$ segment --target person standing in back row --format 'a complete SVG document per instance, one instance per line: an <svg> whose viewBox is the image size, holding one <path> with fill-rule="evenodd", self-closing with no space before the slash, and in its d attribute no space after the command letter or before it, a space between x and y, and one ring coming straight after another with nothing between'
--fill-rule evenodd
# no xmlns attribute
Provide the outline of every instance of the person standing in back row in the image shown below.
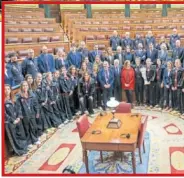
<svg viewBox="0 0 184 178"><path fill-rule="evenodd" d="M40 73L44 74L42 73L52 72L52 74L55 70L55 64L54 60L53 55L49 54L48 52L48 48L45 46L43 46L42 49L42 53L39 55L38 60L38 68L40 72Z"/></svg>

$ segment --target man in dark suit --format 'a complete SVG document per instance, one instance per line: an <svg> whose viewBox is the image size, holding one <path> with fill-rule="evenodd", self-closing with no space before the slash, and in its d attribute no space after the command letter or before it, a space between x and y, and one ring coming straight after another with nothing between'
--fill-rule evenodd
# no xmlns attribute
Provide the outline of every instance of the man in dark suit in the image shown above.
<svg viewBox="0 0 184 178"><path fill-rule="evenodd" d="M152 43L154 48L156 47L156 43L155 38L152 33L152 31L148 31L147 35L145 39L145 48L149 48L149 44Z"/></svg>
<svg viewBox="0 0 184 178"><path fill-rule="evenodd" d="M158 50L154 48L153 44L151 42L149 45L149 49L146 50L146 58L150 58L152 63L152 64L156 65L156 61L158 57Z"/></svg>
<svg viewBox="0 0 184 178"><path fill-rule="evenodd" d="M100 56L101 56L102 52L98 49L98 45L96 43L94 46L94 50L90 52L89 56L89 60L92 64L93 62L94 64L95 58L97 55Z"/></svg>
<svg viewBox="0 0 184 178"><path fill-rule="evenodd" d="M125 34L125 38L121 39L121 45L122 49L126 49L127 46L130 46L131 50L133 47L133 42L131 38L130 37L130 32L126 32Z"/></svg>
<svg viewBox="0 0 184 178"><path fill-rule="evenodd" d="M114 69L114 95L117 101L121 102L122 100L122 94L121 79L121 70L122 66L119 65L119 61L120 60L116 59L114 61L113 71Z"/></svg>
<svg viewBox="0 0 184 178"><path fill-rule="evenodd" d="M124 63L124 54L123 54L121 46L118 46L117 48L117 52L114 56L114 59L119 59L119 64L122 66Z"/></svg>
<svg viewBox="0 0 184 178"><path fill-rule="evenodd" d="M136 33L136 36L133 42L133 49L136 50L140 47L137 46L140 44L142 44L142 48L144 48L144 41L139 33Z"/></svg>
<svg viewBox="0 0 184 178"><path fill-rule="evenodd" d="M120 46L121 39L120 38L118 35L117 31L115 31L114 30L113 35L110 39L110 46L114 52L115 51L116 51L118 46Z"/></svg>
<svg viewBox="0 0 184 178"><path fill-rule="evenodd" d="M140 58L141 62L141 64L145 64L146 57L146 53L144 49L143 51L143 47L142 43L140 43L138 44L138 48L139 49L135 50L134 56L135 54L135 58Z"/></svg>
<svg viewBox="0 0 184 178"><path fill-rule="evenodd" d="M45 46L42 47L42 53L39 55L38 60L38 68L40 72L41 73L53 72L52 73L55 71L55 64L54 60L53 55L49 54L48 52L48 48Z"/></svg>
<svg viewBox="0 0 184 178"><path fill-rule="evenodd" d="M81 53L83 60L85 57L89 57L89 52L87 48L86 49L86 45L84 41L81 41L80 44L80 46L77 51Z"/></svg>
<svg viewBox="0 0 184 178"><path fill-rule="evenodd" d="M80 53L76 51L76 47L74 44L71 48L71 49L67 57L67 59L69 62L70 67L72 65L73 65L78 69L80 69L82 61L82 57L81 53Z"/></svg>
<svg viewBox="0 0 184 178"><path fill-rule="evenodd" d="M112 69L108 67L110 66L109 65L107 61L104 61L103 63L103 67L99 72L98 77L101 87L103 91L102 94L103 92L103 109L106 110L107 104L107 102L112 95L113 86L114 80L114 73Z"/></svg>
<svg viewBox="0 0 184 178"><path fill-rule="evenodd" d="M33 49L29 49L28 52L28 56L22 63L22 72L25 77L27 74L31 74L33 78L34 80L38 72L37 59L37 57L36 59L34 55L34 51Z"/></svg>
<svg viewBox="0 0 184 178"><path fill-rule="evenodd" d="M180 59L181 63L183 63L184 57L184 50L181 46L181 44L180 40L176 40L176 46L173 50L172 55L173 60L178 59Z"/></svg>
<svg viewBox="0 0 184 178"><path fill-rule="evenodd" d="M176 41L179 40L180 40L180 36L178 35L177 30L175 27L173 30L173 33L170 37L170 42L169 40L170 48L173 49L176 47Z"/></svg>

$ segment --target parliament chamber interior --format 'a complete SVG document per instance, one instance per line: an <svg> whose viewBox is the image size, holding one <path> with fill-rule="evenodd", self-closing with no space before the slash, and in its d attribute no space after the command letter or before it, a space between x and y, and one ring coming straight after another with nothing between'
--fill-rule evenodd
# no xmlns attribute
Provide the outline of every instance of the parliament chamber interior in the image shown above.
<svg viewBox="0 0 184 178"><path fill-rule="evenodd" d="M4 27L5 87L5 174L27 173L40 174L59 174L64 173L87 174L152 174L184 174L184 47L184 4L62 4L5 4Z"/></svg>

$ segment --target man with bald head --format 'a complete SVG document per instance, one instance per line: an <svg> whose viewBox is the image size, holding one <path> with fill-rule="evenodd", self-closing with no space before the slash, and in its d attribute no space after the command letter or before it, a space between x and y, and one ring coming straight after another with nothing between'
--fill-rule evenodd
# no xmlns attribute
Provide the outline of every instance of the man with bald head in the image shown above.
<svg viewBox="0 0 184 178"><path fill-rule="evenodd" d="M170 42L169 40L170 48L173 49L176 47L176 41L179 40L180 40L180 36L178 35L177 30L175 27L173 30L173 33L170 37Z"/></svg>
<svg viewBox="0 0 184 178"><path fill-rule="evenodd" d="M31 74L34 80L38 72L37 59L34 55L34 50L32 49L28 49L28 55L26 59L22 62L22 73L24 76L24 78L27 74Z"/></svg>
<svg viewBox="0 0 184 178"><path fill-rule="evenodd" d="M38 60L38 68L40 73L44 73L51 72L53 73L55 70L55 64L54 60L53 55L52 55L48 53L48 49L47 46L44 45L42 48L42 53L39 55Z"/></svg>
<svg viewBox="0 0 184 178"><path fill-rule="evenodd" d="M121 40L119 36L118 37L118 33L119 32L115 31L113 32L113 36L111 36L110 41L110 46L114 52L115 50L116 52L117 46L120 46L120 42Z"/></svg>

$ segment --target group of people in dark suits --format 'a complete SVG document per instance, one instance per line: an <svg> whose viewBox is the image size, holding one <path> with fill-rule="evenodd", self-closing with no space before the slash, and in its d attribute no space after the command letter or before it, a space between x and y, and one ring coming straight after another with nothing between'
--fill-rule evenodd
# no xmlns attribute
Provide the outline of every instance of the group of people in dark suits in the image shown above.
<svg viewBox="0 0 184 178"><path fill-rule="evenodd" d="M61 128L66 124L73 121L75 115L85 113L92 116L94 115L94 108L106 110L109 98L113 96L119 101L123 101L125 92L127 102L131 103L133 108L135 92L135 97L136 105L168 111L178 115L184 119L184 74L183 67L184 51L180 44L180 40L176 38L175 34L169 41L176 44L169 45L164 42L164 38L158 45L151 32L148 32L148 36L144 41L138 33L135 40L130 39L130 33L127 32L124 39L120 39L115 31L110 41L110 47L105 52L99 49L97 44L94 45L94 49L90 52L87 48L84 41L81 42L79 47L72 45L70 50L67 55L64 49L58 49L56 57L48 53L48 47L42 46L42 53L36 58L34 54L34 50L29 49L27 58L20 64L16 53L10 53L10 61L6 61L5 68L5 110L6 140L16 154L21 155L25 153L34 144L40 144L39 138L43 133L48 132L54 128ZM20 92L13 98L10 88L20 86ZM167 44L172 50L172 56L169 58Z"/></svg>

